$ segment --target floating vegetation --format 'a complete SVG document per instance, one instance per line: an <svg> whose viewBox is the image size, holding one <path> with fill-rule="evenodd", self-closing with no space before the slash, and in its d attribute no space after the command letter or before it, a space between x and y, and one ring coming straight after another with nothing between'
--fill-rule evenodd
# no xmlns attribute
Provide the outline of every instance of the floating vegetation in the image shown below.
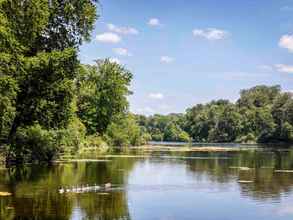
<svg viewBox="0 0 293 220"><path fill-rule="evenodd" d="M1 197L10 196L13 194L9 192L0 192L0 195Z"/></svg>
<svg viewBox="0 0 293 220"><path fill-rule="evenodd" d="M253 183L253 181L249 180L238 180L238 183Z"/></svg>
<svg viewBox="0 0 293 220"><path fill-rule="evenodd" d="M293 173L293 170L275 170L275 172L282 173Z"/></svg>
<svg viewBox="0 0 293 220"><path fill-rule="evenodd" d="M53 162L58 163L62 163L69 162L67 163L74 162L111 162L111 160L103 159L69 159L67 160L57 160Z"/></svg>
<svg viewBox="0 0 293 220"><path fill-rule="evenodd" d="M146 146L135 147L137 148L132 147L132 149L139 149L145 151L160 151L185 152L229 152L234 151L232 152L243 150L247 150L242 148L236 147L218 147L214 146L196 147L187 147L183 146L177 147L173 147L157 145L144 145Z"/></svg>
<svg viewBox="0 0 293 220"><path fill-rule="evenodd" d="M232 166L228 168L233 169L239 169L241 171L248 171L254 168L244 167L234 167Z"/></svg>
<svg viewBox="0 0 293 220"><path fill-rule="evenodd" d="M170 159L190 159L201 160L205 160L212 159L210 160L221 159L225 160L228 159L232 159L228 157L195 157L179 156L158 156L159 158Z"/></svg>
<svg viewBox="0 0 293 220"><path fill-rule="evenodd" d="M103 157L108 158L147 158L151 156L146 155L106 155Z"/></svg>
<svg viewBox="0 0 293 220"><path fill-rule="evenodd" d="M232 159L229 157L195 157L181 156L177 156L161 155L163 156L157 155L106 155L103 157L108 158L150 158L173 159L194 159L198 160L202 159L203 160L212 159L210 160L219 159L224 159L222 160L228 159Z"/></svg>
<svg viewBox="0 0 293 220"><path fill-rule="evenodd" d="M11 206L7 206L6 208L7 210L11 210L15 208Z"/></svg>
<svg viewBox="0 0 293 220"><path fill-rule="evenodd" d="M274 167L266 166L262 166L261 169L274 169Z"/></svg>

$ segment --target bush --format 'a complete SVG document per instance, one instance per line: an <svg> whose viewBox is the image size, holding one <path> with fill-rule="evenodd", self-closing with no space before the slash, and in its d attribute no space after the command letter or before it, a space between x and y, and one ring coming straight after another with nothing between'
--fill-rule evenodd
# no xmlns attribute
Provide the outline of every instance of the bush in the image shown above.
<svg viewBox="0 0 293 220"><path fill-rule="evenodd" d="M281 134L282 139L287 142L291 142L292 144L293 140L293 126L287 122L285 122L282 127Z"/></svg>
<svg viewBox="0 0 293 220"><path fill-rule="evenodd" d="M164 139L164 135L161 133L155 133L151 135L151 139L154 141L163 141Z"/></svg>
<svg viewBox="0 0 293 220"><path fill-rule="evenodd" d="M187 132L183 131L181 131L178 136L178 141L183 142L190 142L191 140L191 139L188 134Z"/></svg>
<svg viewBox="0 0 293 220"><path fill-rule="evenodd" d="M107 144L102 138L102 137L95 135L90 135L85 138L83 143L82 148L79 149L78 153L81 155L85 155L95 156L95 155L107 152L109 150L109 146Z"/></svg>
<svg viewBox="0 0 293 220"><path fill-rule="evenodd" d="M23 128L18 129L14 138L11 145L10 154L10 159L14 159L18 162L38 162L43 161L50 162L55 157L59 150L57 142L57 134L56 130L47 130L42 128L38 123L34 125Z"/></svg>
<svg viewBox="0 0 293 220"><path fill-rule="evenodd" d="M134 118L133 115L129 114L123 117L122 117L114 123L113 123L109 126L105 135L104 136L107 142L110 146L122 147L133 146L137 146L143 144L145 144L150 138L150 137L138 124Z"/></svg>
<svg viewBox="0 0 293 220"><path fill-rule="evenodd" d="M58 131L58 144L60 147L61 152L68 155L74 155L83 147L86 137L86 128L83 123L78 119L80 118L73 118L70 122L67 128Z"/></svg>
<svg viewBox="0 0 293 220"><path fill-rule="evenodd" d="M256 143L257 139L254 135L253 133L247 133L249 134L239 137L236 141L236 142L241 143Z"/></svg>

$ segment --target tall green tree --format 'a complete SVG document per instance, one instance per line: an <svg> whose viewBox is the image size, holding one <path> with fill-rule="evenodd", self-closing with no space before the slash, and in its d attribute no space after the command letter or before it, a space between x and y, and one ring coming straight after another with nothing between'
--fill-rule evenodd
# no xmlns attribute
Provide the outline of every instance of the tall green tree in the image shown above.
<svg viewBox="0 0 293 220"><path fill-rule="evenodd" d="M10 95L4 94L0 88L1 97L6 97L6 105L13 110L9 120L9 134L6 142L12 143L12 151L20 147L18 143L14 141L15 134L18 132L19 128L24 129L37 124L43 129L57 129L62 127L66 127L73 114L72 105L74 83L79 63L77 57L78 47L84 40L88 40L93 27L94 23L97 18L96 11L96 0L85 0L81 1L75 0L20 0L16 1L12 0L1 0L0 3L0 54L0 81L3 88L10 80ZM7 125L7 122L1 123Z"/></svg>
<svg viewBox="0 0 293 220"><path fill-rule="evenodd" d="M89 134L98 133L102 135L106 132L108 126L120 116L127 113L128 109L128 102L127 97L131 92L129 88L132 77L132 74L122 66L114 62L110 62L110 59L98 61L96 65L90 66L81 66L80 73L77 79L77 101L78 115L86 126Z"/></svg>

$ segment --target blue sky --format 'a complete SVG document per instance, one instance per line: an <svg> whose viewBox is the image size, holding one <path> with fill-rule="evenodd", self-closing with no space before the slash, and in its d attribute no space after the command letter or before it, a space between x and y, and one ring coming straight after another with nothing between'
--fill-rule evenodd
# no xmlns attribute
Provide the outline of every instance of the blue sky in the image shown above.
<svg viewBox="0 0 293 220"><path fill-rule="evenodd" d="M101 0L100 18L96 23L91 42L82 45L80 52L80 58L83 63L92 63L95 58L111 58L115 62L119 62L132 72L134 76L131 87L134 94L129 98L131 112L150 115L156 113L166 114L173 112L183 112L187 108L199 103L205 103L215 99L223 98L235 101L239 96L239 90L260 84L271 85L280 84L285 91L293 91L293 0L224 0L220 1L210 0L114 0Z"/></svg>

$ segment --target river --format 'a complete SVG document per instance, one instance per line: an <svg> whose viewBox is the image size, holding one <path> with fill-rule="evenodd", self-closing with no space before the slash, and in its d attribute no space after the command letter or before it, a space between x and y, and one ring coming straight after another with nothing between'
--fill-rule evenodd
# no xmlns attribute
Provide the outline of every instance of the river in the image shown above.
<svg viewBox="0 0 293 220"><path fill-rule="evenodd" d="M39 219L43 220L50 219L54 220L85 219L112 220L194 220L293 220L293 150L254 149L236 152L156 152L140 153L136 152L120 153L104 156L94 160L84 160L69 162L55 163L51 166L43 166L31 165L20 168L0 169L0 219Z"/></svg>

